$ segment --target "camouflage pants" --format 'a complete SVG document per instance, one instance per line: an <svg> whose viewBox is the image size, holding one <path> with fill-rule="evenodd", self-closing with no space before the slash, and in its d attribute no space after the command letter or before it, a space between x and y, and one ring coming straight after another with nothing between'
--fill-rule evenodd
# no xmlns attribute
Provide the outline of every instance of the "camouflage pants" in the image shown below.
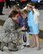
<svg viewBox="0 0 43 54"><path fill-rule="evenodd" d="M5 37L4 34L1 38L0 45L0 47L3 51L3 47L7 45L8 47L13 49L14 48L15 50L15 45L17 48L17 45L16 45L18 41L19 37L19 32L14 32L12 33L7 33ZM4 37L3 38L3 36L4 36Z"/></svg>
<svg viewBox="0 0 43 54"><path fill-rule="evenodd" d="M3 40L3 42L1 42L1 48L2 50L5 45L6 47L7 45L8 49L15 50L13 51L18 50L17 46L19 46L23 44L23 34L24 36L25 32L20 31L22 32L17 32L8 34Z"/></svg>

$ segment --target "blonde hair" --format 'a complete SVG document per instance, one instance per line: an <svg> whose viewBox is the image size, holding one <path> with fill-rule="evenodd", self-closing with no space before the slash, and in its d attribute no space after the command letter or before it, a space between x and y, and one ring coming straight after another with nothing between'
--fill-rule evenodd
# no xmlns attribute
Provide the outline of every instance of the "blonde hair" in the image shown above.
<svg viewBox="0 0 43 54"><path fill-rule="evenodd" d="M28 12L29 11L26 10L22 11L22 14L27 14Z"/></svg>

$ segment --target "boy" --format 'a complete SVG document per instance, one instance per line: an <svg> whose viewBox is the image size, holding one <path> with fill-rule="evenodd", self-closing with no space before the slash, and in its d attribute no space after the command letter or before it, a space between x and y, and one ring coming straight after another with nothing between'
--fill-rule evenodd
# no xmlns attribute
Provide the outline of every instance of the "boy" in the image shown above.
<svg viewBox="0 0 43 54"><path fill-rule="evenodd" d="M24 25L25 30L22 31L22 36L23 40L22 38L23 44L25 46L26 46L30 47L29 40L28 36L26 34L27 30L30 31L26 28L28 28L27 19L27 13L28 13L25 9L23 12L22 10L21 17L19 19L19 24L22 28Z"/></svg>

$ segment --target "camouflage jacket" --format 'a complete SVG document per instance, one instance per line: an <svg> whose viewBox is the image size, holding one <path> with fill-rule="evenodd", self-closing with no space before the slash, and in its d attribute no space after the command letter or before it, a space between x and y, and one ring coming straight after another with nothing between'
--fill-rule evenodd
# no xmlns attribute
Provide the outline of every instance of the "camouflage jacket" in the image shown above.
<svg viewBox="0 0 43 54"><path fill-rule="evenodd" d="M4 35L1 36L1 41L3 41L7 43L8 42L14 40L15 41L17 37L18 34L16 30L15 32L15 22L10 18L8 18L5 22L3 26Z"/></svg>

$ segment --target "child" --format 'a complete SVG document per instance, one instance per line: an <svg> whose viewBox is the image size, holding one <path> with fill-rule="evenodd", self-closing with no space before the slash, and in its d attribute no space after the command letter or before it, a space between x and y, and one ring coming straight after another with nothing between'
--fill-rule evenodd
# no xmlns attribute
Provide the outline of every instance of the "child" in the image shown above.
<svg viewBox="0 0 43 54"><path fill-rule="evenodd" d="M33 38L33 43L34 43L32 47L36 46L37 44L38 51L40 49L39 40L39 35L38 37L39 31L39 26L38 19L39 13L38 9L36 9L34 5L31 3L27 5L27 10L29 11L28 16L28 25L30 28L31 33Z"/></svg>
<svg viewBox="0 0 43 54"><path fill-rule="evenodd" d="M19 23L20 27L23 27L24 25L25 30L21 31L24 33L22 39L23 37L22 41L23 39L23 45L26 46L30 47L29 40L29 39L26 35L28 25L27 24L27 11L25 10L23 11L22 12L21 17L19 19ZM28 29L28 31L29 31L29 30Z"/></svg>

